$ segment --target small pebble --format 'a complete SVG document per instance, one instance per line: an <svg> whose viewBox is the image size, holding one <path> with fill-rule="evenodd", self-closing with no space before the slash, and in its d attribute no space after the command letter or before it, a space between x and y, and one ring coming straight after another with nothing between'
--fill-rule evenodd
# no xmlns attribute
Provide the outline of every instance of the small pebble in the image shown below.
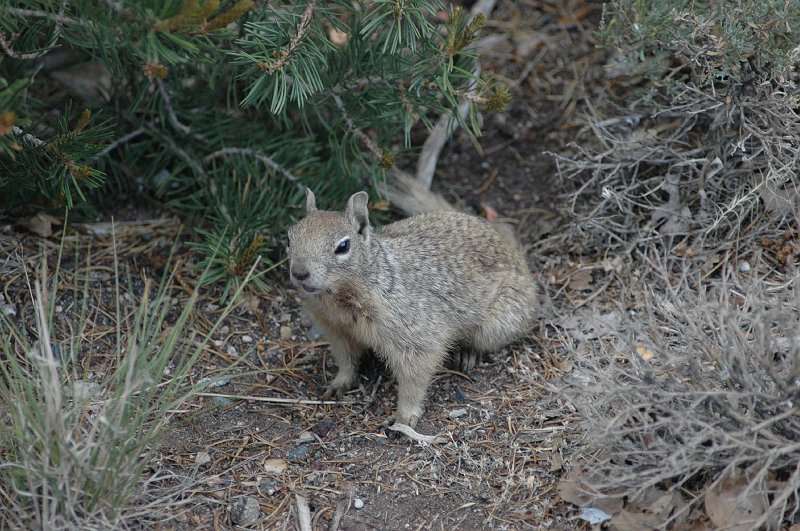
<svg viewBox="0 0 800 531"><path fill-rule="evenodd" d="M228 325L225 325L221 327L220 332L221 334L226 335L229 333L230 329Z"/></svg>
<svg viewBox="0 0 800 531"><path fill-rule="evenodd" d="M305 431L301 433L300 433L298 437L299 440L303 442L310 442L315 440L314 436L311 432Z"/></svg>
<svg viewBox="0 0 800 531"><path fill-rule="evenodd" d="M246 496L239 499L233 506L231 510L231 521L236 525L247 527L253 524L260 518L261 514L260 506L258 500L251 496Z"/></svg>
<svg viewBox="0 0 800 531"><path fill-rule="evenodd" d="M290 339L292 335L292 331L291 327L287 326L281 326L280 329L280 335L281 339L286 340Z"/></svg>
<svg viewBox="0 0 800 531"><path fill-rule="evenodd" d="M221 340L214 340L213 343L215 347L219 348L223 346L224 342Z"/></svg>
<svg viewBox="0 0 800 531"><path fill-rule="evenodd" d="M310 448L308 444L304 444L291 451L286 454L286 457L290 459L304 459L308 456L310 452Z"/></svg>
<svg viewBox="0 0 800 531"><path fill-rule="evenodd" d="M459 409L456 409L449 412L448 416L453 419L461 417L467 414L467 409L463 408Z"/></svg>
<svg viewBox="0 0 800 531"><path fill-rule="evenodd" d="M237 355L238 353L236 347L232 345L228 345L227 349L226 350L227 354L232 355Z"/></svg>
<svg viewBox="0 0 800 531"><path fill-rule="evenodd" d="M459 388L456 388L456 389L451 399L456 402L460 403L464 403L466 402L466 398L463 393Z"/></svg>
<svg viewBox="0 0 800 531"><path fill-rule="evenodd" d="M353 502L353 505L355 509L362 509L364 506L364 501L358 498L355 498Z"/></svg>
<svg viewBox="0 0 800 531"><path fill-rule="evenodd" d="M241 338L241 341L246 344L252 343L253 342L253 338L251 336L247 335L243 335Z"/></svg>
<svg viewBox="0 0 800 531"><path fill-rule="evenodd" d="M198 384L204 384L210 382L210 385L216 387L221 387L226 385L230 383L231 377L202 377L198 382Z"/></svg>
<svg viewBox="0 0 800 531"><path fill-rule="evenodd" d="M739 270L744 273L749 272L751 268L749 262L743 260L739 262Z"/></svg>

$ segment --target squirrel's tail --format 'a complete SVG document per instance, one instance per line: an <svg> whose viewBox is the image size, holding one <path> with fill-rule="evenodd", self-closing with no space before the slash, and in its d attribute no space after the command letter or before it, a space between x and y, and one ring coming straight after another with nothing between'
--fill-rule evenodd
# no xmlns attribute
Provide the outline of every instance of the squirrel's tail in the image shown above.
<svg viewBox="0 0 800 531"><path fill-rule="evenodd" d="M411 216L427 212L442 211L450 211L455 212L460 211L443 197L429 190L410 175L400 170L394 170L391 175L394 181L386 185L385 194L390 203L407 215ZM517 248L522 250L522 245L517 236L514 228L511 224L501 221L490 221L491 225L503 236Z"/></svg>
<svg viewBox="0 0 800 531"><path fill-rule="evenodd" d="M440 211L458 211L455 207L449 203L441 196L427 189L409 174L399 170L391 172L392 183L387 183L385 191L389 202L408 216L429 212Z"/></svg>

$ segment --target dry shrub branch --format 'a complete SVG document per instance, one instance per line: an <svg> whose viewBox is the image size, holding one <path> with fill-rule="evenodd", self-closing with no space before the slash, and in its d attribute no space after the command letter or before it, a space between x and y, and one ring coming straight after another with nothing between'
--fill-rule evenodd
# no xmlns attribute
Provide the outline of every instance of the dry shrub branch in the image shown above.
<svg viewBox="0 0 800 531"><path fill-rule="evenodd" d="M642 234L674 237L691 236L718 243L738 238L751 225L776 229L796 223L800 182L796 170L800 161L800 93L794 83L763 80L753 85L730 87L723 93L702 90L684 83L668 96L671 102L648 113L623 111L609 117L600 110L592 108L586 120L590 147L580 147L576 156L556 155L562 176L581 180L581 186L572 203L582 205L587 194L593 210L575 213L586 222L584 226L601 225L602 245L621 246Z"/></svg>
<svg viewBox="0 0 800 531"><path fill-rule="evenodd" d="M684 274L670 290L644 290L641 309L619 318L617 327L591 343L590 354L580 357L571 384L565 393L584 418L589 436L589 453L598 450L585 464L581 479L583 490L595 496L626 497L631 502L647 497L653 488L680 493L682 501L658 523L662 526L684 524L702 508L717 527L727 523L756 528L777 528L782 521L793 522L800 510L800 336L800 304L796 274L780 285L730 268L716 280L702 282L691 273Z"/></svg>
<svg viewBox="0 0 800 531"><path fill-rule="evenodd" d="M564 320L564 339L577 364L564 393L582 418L586 445L569 478L588 499L564 491L561 497L585 507L602 507L613 529L680 528L695 523L725 529L775 528L796 523L800 512L800 354L798 272L800 261L800 122L796 64L798 17L786 19L783 34L740 23L745 15L764 6L751 2L737 3L738 15L670 1L647 13L635 1L615 0L604 35L614 47L605 69L607 99L597 98L588 106L574 152L555 155L560 175L578 184L571 201L575 217L573 254L582 262L597 261L592 270L609 278L602 289L613 295L616 309L602 308ZM569 326L569 319L595 319L590 332Z"/></svg>

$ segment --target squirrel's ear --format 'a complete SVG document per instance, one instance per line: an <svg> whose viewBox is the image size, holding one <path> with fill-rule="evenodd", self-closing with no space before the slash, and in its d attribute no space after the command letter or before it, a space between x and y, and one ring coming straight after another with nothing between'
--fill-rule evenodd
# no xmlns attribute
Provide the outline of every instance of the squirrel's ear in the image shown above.
<svg viewBox="0 0 800 531"><path fill-rule="evenodd" d="M308 188L306 190L306 214L313 212L317 210L315 200L315 196L313 192Z"/></svg>
<svg viewBox="0 0 800 531"><path fill-rule="evenodd" d="M362 191L356 193L351 196L348 202L346 212L345 212L349 219L355 223L358 227L358 232L363 235L365 230L369 226L368 211L368 194Z"/></svg>

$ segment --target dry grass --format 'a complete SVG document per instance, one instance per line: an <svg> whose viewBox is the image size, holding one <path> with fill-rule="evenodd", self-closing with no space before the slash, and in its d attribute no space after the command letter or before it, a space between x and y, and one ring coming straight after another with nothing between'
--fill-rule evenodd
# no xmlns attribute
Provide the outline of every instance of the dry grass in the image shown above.
<svg viewBox="0 0 800 531"><path fill-rule="evenodd" d="M0 351L5 362L0 367L0 397L4 464L0 468L0 495L7 509L0 518L0 527L7 528L91 529L126 528L164 519L150 517L155 508L173 504L176 489L166 493L141 488L157 480L145 473L156 443L177 412L176 408L206 385L193 380L194 365L203 353L208 337L187 332L187 322L197 300L197 294L183 298L181 307L174 306L172 277L162 273L160 283L154 283L146 270L135 276L131 262L123 273L116 252L125 248L134 257L151 246L145 242L155 236L160 244L170 244L169 237L175 238L174 223L123 224L120 236L128 245L117 245L116 226L102 224L87 226L87 240L77 234L63 239L54 251L23 260L24 252L19 252L18 267L9 267L3 275L5 304L0 329ZM165 267L170 266L168 246L161 258Z"/></svg>

